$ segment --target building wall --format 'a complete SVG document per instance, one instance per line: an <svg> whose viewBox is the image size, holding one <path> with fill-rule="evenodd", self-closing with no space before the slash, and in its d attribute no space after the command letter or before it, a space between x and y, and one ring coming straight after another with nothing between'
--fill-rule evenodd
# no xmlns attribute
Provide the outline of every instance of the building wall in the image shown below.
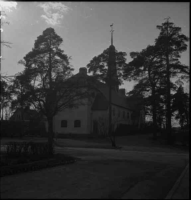
<svg viewBox="0 0 191 200"><path fill-rule="evenodd" d="M112 108L112 122L124 124L132 124L132 120L131 117L132 111L128 110L124 108L113 105Z"/></svg>
<svg viewBox="0 0 191 200"><path fill-rule="evenodd" d="M114 127L115 129L118 124L132 124L131 115L132 113L133 112L126 109L113 105L112 108L112 122L114 125ZM93 129L94 129L93 125L94 121L98 121L98 126L103 122L104 122L106 127L108 126L109 116L108 110L96 110L98 111L93 111L92 116L91 131L93 134ZM123 114L124 111L124 116Z"/></svg>
<svg viewBox="0 0 191 200"><path fill-rule="evenodd" d="M79 134L95 134L94 127L94 121L95 121L101 118L105 118L108 123L108 110L102 110L104 111L99 110L93 111L91 110L92 102L88 104L87 103L88 101L86 100L86 105L82 105L77 108L66 109L63 111L57 114L54 118L53 126L54 128L54 132L57 133L66 134L70 133ZM124 108L113 105L112 106L112 122L115 124L129 124L129 125L133 123L132 118L131 120L132 111L128 110ZM74 127L74 120L80 120L81 122L81 127ZM61 127L61 120L67 120L67 127Z"/></svg>
<svg viewBox="0 0 191 200"><path fill-rule="evenodd" d="M91 109L91 104L87 105L87 129L89 134L92 134L92 129L93 123L92 118L93 120L93 113Z"/></svg>
<svg viewBox="0 0 191 200"><path fill-rule="evenodd" d="M90 120L89 117L88 108L89 110L87 103L86 105L82 105L77 108L66 109L57 114L54 118L54 132L59 133L65 133L84 134L88 134L89 132L89 124L88 124ZM80 120L81 122L81 127L74 127L74 121L76 120ZM67 120L67 127L61 127L61 121L63 120Z"/></svg>

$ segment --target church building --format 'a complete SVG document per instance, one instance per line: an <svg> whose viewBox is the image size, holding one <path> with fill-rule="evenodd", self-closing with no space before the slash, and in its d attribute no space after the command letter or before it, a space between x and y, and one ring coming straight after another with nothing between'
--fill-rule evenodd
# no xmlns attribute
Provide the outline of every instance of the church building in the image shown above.
<svg viewBox="0 0 191 200"><path fill-rule="evenodd" d="M118 82L116 65L115 56L115 48L113 44L113 31L111 31L111 44L109 48L109 56L108 65L107 80L105 84L97 80L96 90L92 91L92 95L91 100L87 99L85 104L81 105L77 108L70 108L66 109L59 113L54 117L53 125L53 129L55 133L59 134L90 134L94 135L103 134L107 134L109 126L112 126L112 129L116 129L117 126L122 125L135 125L139 126L144 123L145 116L144 115L144 110L135 106L134 102L129 102L125 94L125 89L119 89L119 82ZM79 69L79 73L74 76L79 76L85 80L89 77L92 77L87 74L87 67L83 67ZM111 117L109 124L109 113Z"/></svg>

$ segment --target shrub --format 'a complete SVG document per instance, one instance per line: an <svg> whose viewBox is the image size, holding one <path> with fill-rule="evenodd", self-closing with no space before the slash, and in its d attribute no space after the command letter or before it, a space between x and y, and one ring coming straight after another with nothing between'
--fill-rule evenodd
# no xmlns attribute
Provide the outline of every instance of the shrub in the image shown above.
<svg viewBox="0 0 191 200"><path fill-rule="evenodd" d="M36 156L44 155L44 156L48 155L48 143L37 143L32 142L28 143L30 144L30 151L31 155Z"/></svg>
<svg viewBox="0 0 191 200"><path fill-rule="evenodd" d="M44 159L34 163L35 162L29 162L34 160L31 159L23 158L22 157L17 159L17 162L13 163L8 163L6 160L2 161L1 159L1 164L3 164L3 165L0 172L0 177L17 173L42 169L42 168L53 167L57 165L59 165L71 163L75 162L75 158L68 156L57 154L52 158Z"/></svg>
<svg viewBox="0 0 191 200"><path fill-rule="evenodd" d="M8 157L15 157L13 158L20 157L26 157L35 158L39 157L39 158L43 157L47 157L49 155L48 152L48 143L40 142L37 143L33 142L19 142L21 143L15 142L11 142L7 144L6 155Z"/></svg>

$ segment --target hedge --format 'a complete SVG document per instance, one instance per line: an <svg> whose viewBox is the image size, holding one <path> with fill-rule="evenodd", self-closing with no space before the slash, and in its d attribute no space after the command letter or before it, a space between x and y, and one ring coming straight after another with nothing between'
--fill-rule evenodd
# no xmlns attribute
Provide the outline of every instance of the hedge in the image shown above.
<svg viewBox="0 0 191 200"><path fill-rule="evenodd" d="M48 148L48 143L46 142L37 142L39 143L31 142L10 142L6 144L8 145L7 146L5 154L6 154L6 157L29 157L44 157L49 155Z"/></svg>
<svg viewBox="0 0 191 200"><path fill-rule="evenodd" d="M7 145L6 151L1 155L1 176L3 176L16 173L28 171L41 169L47 167L51 167L62 164L70 163L75 161L76 160L72 157L64 155L59 154L61 155L56 154L56 155L49 156L48 147L48 143L46 142L37 142L39 143L31 142L9 142Z"/></svg>
<svg viewBox="0 0 191 200"><path fill-rule="evenodd" d="M39 170L44 168L57 166L60 165L74 163L76 160L74 158L67 156L67 157L62 155L62 157L60 156L54 157L56 158L46 159L42 160L23 164L19 164L15 165L5 166L1 167L0 175L1 177L18 173L21 173L31 171Z"/></svg>

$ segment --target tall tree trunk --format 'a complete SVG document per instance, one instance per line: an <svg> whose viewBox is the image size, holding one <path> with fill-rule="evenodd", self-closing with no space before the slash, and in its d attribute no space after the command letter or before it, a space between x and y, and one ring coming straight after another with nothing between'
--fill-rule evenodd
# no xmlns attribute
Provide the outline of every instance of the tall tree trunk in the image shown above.
<svg viewBox="0 0 191 200"><path fill-rule="evenodd" d="M53 136L53 117L49 117L48 120L48 137L49 151L49 155L52 156L54 152L53 149L54 151L53 144L54 141L52 140L54 139Z"/></svg>
<svg viewBox="0 0 191 200"><path fill-rule="evenodd" d="M2 97L1 106L1 118L2 122L4 118L3 116L4 112L3 114L4 104L4 97Z"/></svg>
<svg viewBox="0 0 191 200"><path fill-rule="evenodd" d="M167 25L167 41L166 45L167 43L166 50L166 61L167 69L166 67L167 71L166 75L167 81L167 97L166 104L167 104L166 106L167 110L166 114L167 128L166 126L167 130L168 138L167 140L168 144L172 144L171 127L171 98L170 94L171 90L170 85L170 71L169 54L169 32L168 28L169 28Z"/></svg>
<svg viewBox="0 0 191 200"><path fill-rule="evenodd" d="M167 140L168 144L172 144L171 127L171 101L170 90L171 92L170 83L170 76L169 61L169 56L167 52L167 101L166 99L167 107L166 105L167 110L166 114L167 128L166 126L167 130L168 138Z"/></svg>
<svg viewBox="0 0 191 200"><path fill-rule="evenodd" d="M113 125L112 123L110 127L108 127L108 133L112 146L112 147L116 147L115 137L115 133L113 129Z"/></svg>
<svg viewBox="0 0 191 200"><path fill-rule="evenodd" d="M3 116L4 112L3 114L3 106L1 111L2 111L1 121L2 120L3 122L4 117Z"/></svg>
<svg viewBox="0 0 191 200"><path fill-rule="evenodd" d="M111 135L112 141L112 147L116 147L115 136L115 131L112 131L112 137Z"/></svg>
<svg viewBox="0 0 191 200"><path fill-rule="evenodd" d="M21 123L22 121L21 126L22 126L20 136L21 138L24 134L24 125L25 127L24 118L24 110L22 104L21 107Z"/></svg>
<svg viewBox="0 0 191 200"><path fill-rule="evenodd" d="M189 111L188 113L186 109L185 113L186 111L186 125L188 128L189 124Z"/></svg>
<svg viewBox="0 0 191 200"><path fill-rule="evenodd" d="M115 133L112 128L112 126L110 126L108 132L109 137L112 145L112 147L116 147L115 137Z"/></svg>
<svg viewBox="0 0 191 200"><path fill-rule="evenodd" d="M25 124L24 119L24 103L22 99L20 103L21 107L21 123L22 121L21 126L22 126L20 136L21 138L24 134L24 128ZM21 89L21 97L23 97L23 92L24 94L22 86Z"/></svg>
<svg viewBox="0 0 191 200"><path fill-rule="evenodd" d="M156 107L155 94L155 90L153 86L152 91L152 106L153 110L152 108L153 120L153 139L156 140L157 138L157 126L156 111Z"/></svg>
<svg viewBox="0 0 191 200"><path fill-rule="evenodd" d="M50 44L49 55L49 67L48 71L49 81L49 85L48 98L49 106L53 106L52 103L52 95L51 97L52 91L52 59L51 55L52 49L52 39L50 34L50 42L49 46ZM49 156L52 156L54 152L53 145L54 145L54 141L53 124L53 118L51 114L48 117L48 136L49 152Z"/></svg>

